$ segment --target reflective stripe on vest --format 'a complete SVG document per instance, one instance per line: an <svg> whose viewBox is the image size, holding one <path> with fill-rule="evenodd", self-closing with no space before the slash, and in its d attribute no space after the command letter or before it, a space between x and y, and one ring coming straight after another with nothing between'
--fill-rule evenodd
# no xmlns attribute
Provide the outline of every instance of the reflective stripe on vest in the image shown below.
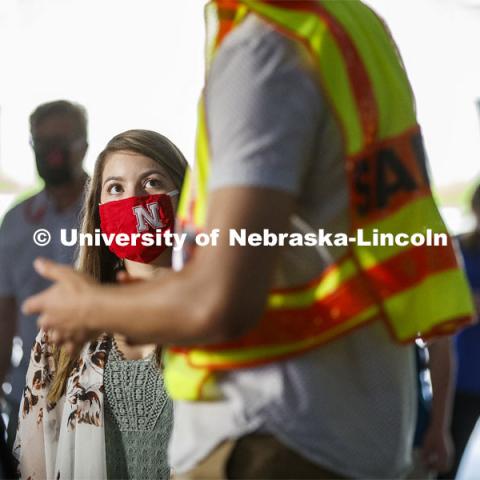
<svg viewBox="0 0 480 480"><path fill-rule="evenodd" d="M210 38L206 61L211 62L226 35L242 21L248 11L254 12L278 30L303 45L315 63L319 87L328 101L342 132L349 189L352 232L361 227L368 237L374 232L383 233L447 232L431 194L426 172L422 136L416 121L414 98L400 57L385 25L371 10L359 1L337 2L325 1L217 0L206 7L217 12L216 34ZM271 290L266 311L256 327L236 341L200 348L170 348L167 353L165 376L167 387L173 397L192 400L217 398L218 393L213 372L263 364L299 354L340 336L365 323L382 319L397 342L409 342L417 338L451 333L471 318L473 306L465 276L458 266L454 250L450 241L446 247L413 246L373 247L358 245L350 248L345 256L308 284L293 288ZM205 226L209 167L209 150L204 99L200 101L195 170L188 175L179 205L179 219L184 226L198 230Z"/></svg>

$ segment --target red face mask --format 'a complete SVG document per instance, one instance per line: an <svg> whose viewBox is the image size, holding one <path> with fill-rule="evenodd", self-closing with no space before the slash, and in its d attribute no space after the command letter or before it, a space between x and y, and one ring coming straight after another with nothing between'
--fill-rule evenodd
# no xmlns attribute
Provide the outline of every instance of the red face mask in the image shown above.
<svg viewBox="0 0 480 480"><path fill-rule="evenodd" d="M160 255L167 247L163 240L159 246L157 239L162 239L167 231L174 233L175 216L171 200L171 196L178 193L174 191L167 194L161 194L130 197L125 199L112 201L99 205L100 225L101 231L113 239L108 247L118 258L144 263L150 263ZM145 245L141 242L148 237L153 238L153 245ZM128 241L117 237L118 234L128 234ZM140 234L133 244L132 234Z"/></svg>

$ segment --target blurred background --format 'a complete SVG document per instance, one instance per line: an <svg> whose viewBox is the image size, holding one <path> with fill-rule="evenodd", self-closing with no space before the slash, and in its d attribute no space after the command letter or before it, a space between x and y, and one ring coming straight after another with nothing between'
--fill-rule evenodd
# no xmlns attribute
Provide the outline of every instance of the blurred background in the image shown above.
<svg viewBox="0 0 480 480"><path fill-rule="evenodd" d="M62 97L82 104L88 109L90 146L86 161L87 171L91 171L95 157L110 137L128 128L151 128L166 134L192 159L196 101L203 82L203 0L167 1L159 0L1 0L0 9L0 218L13 201L39 187L29 142L28 117L37 104ZM368 0L369 4L387 21L399 46L416 94L419 118L423 128L435 190L446 221L455 234L470 229L472 220L468 215L467 202L472 188L480 173L480 29L480 0Z"/></svg>

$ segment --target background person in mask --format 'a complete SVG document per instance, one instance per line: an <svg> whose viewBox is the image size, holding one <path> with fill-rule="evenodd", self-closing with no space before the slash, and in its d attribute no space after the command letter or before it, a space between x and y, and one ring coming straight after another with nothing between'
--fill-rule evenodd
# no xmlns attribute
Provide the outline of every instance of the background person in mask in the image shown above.
<svg viewBox="0 0 480 480"><path fill-rule="evenodd" d="M56 259L59 263L72 263L75 248L62 246L59 240L60 229L78 228L82 196L87 175L83 169L82 163L87 149L87 116L84 107L64 100L60 100L40 105L30 116L31 143L35 157L37 170L45 185L41 191L15 206L4 217L0 231L0 386L6 382L7 403L11 406L12 417L16 417L17 409L14 405L19 402L25 382L30 350L38 330L34 318L22 314L19 309L22 301L30 295L43 289L49 284L32 269L32 260L40 254ZM37 246L32 237L37 229L47 229L51 235L51 242L46 246ZM16 354L11 356L13 342ZM9 433L13 431L11 423Z"/></svg>

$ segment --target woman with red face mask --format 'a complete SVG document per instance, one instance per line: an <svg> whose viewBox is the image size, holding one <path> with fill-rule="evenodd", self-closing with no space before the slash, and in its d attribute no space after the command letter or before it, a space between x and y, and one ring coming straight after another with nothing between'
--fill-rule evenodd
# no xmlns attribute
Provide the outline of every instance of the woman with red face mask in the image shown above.
<svg viewBox="0 0 480 480"><path fill-rule="evenodd" d="M77 356L73 357L53 346L47 332L40 331L33 348L19 418L19 426L14 452L18 460L22 478L38 479L43 478L168 478L170 473L167 458L167 448L173 422L172 403L165 392L161 369L161 348L155 345L132 347L120 336L99 333L97 340L88 344ZM171 242L165 241L174 228L175 210L187 163L178 148L165 137L152 131L130 130L114 137L98 157L85 199L82 233L94 235L100 232L104 235L101 245L85 245L80 247L77 265L79 270L103 283L144 279L164 273L171 267L172 253Z"/></svg>

